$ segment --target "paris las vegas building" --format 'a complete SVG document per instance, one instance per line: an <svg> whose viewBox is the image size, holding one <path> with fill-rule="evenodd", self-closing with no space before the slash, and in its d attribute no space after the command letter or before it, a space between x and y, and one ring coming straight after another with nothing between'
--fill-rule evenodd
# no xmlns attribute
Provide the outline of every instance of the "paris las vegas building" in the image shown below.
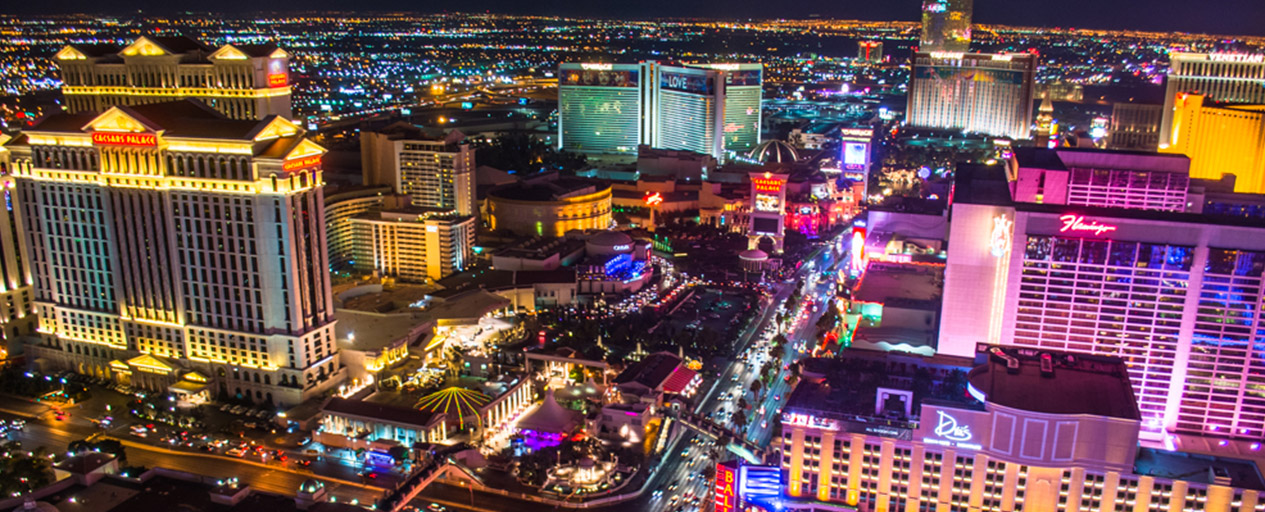
<svg viewBox="0 0 1265 512"><path fill-rule="evenodd" d="M1139 445L1143 416L1137 406L1126 367L1120 358L981 344L972 348L971 357L938 356L929 358L856 350L845 351L841 359L805 359L801 379L782 412L781 494L769 509L812 511L945 512L1032 512L1075 511L1153 512L1166 511L1250 512L1265 510L1265 484L1254 463L1246 460L1159 449ZM740 479L736 487L717 486L717 511L748 510L741 504L761 502L760 488ZM718 467L718 474L732 474Z"/></svg>
<svg viewBox="0 0 1265 512"><path fill-rule="evenodd" d="M938 354L969 356L978 342L1122 357L1127 365L1138 404L1143 437L1156 438L1172 433L1214 437L1238 447L1256 447L1265 435L1265 224L1261 214L1265 196L1211 192L1220 183L1189 179L1190 160L1181 155L1121 151L1020 149L1006 166L963 166L955 179Z"/></svg>
<svg viewBox="0 0 1265 512"><path fill-rule="evenodd" d="M585 63L562 63L559 70L559 145L564 150L591 155L636 155L640 144L660 149L685 150L710 155L723 162L727 151L746 154L760 142L762 87L762 65L758 63L730 63L673 65L647 61L635 64Z"/></svg>
<svg viewBox="0 0 1265 512"><path fill-rule="evenodd" d="M166 81L99 91L103 95L134 93L138 98L101 98L44 119L4 145L16 186L14 200L33 284L33 300L38 317L38 339L25 345L27 362L35 367L67 369L150 389L166 389L191 398L223 394L283 405L297 403L337 384L343 374L333 340L334 320L326 258L320 166L324 149L304 138L305 131L285 117L289 115L285 69L273 67L281 55L270 49L266 63L255 60L258 48L222 47L214 53L254 70L263 65L269 72L265 85L242 83L242 90L284 89L284 115L266 113L267 102L231 109L217 99L229 92L196 90L198 98L154 103L191 92ZM142 37L120 52L127 73L185 74L186 66L203 67L190 40ZM72 46L60 53L59 63L102 58L100 48ZM150 66L137 65L133 55L154 58ZM165 83L172 97L157 93Z"/></svg>

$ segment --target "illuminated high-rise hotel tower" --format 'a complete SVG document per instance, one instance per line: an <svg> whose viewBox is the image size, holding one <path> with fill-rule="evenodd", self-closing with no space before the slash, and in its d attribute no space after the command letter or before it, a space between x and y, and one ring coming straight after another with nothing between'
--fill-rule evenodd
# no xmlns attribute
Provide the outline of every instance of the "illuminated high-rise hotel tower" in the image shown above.
<svg viewBox="0 0 1265 512"><path fill-rule="evenodd" d="M684 150L708 154L723 162L727 151L746 153L759 143L762 93L762 64L742 63L669 65L647 60L639 64L563 63L559 70L559 144L561 149L591 155L636 155L640 145L663 149Z"/></svg>
<svg viewBox="0 0 1265 512"><path fill-rule="evenodd" d="M273 45L248 45L228 44L215 48L186 37L141 36L127 46L73 44L65 47L54 56L64 84L62 90L69 113L100 112L112 106L145 104L191 98L199 99L229 117L236 119L263 119L272 114L291 118L291 89L289 85L289 53Z"/></svg>
<svg viewBox="0 0 1265 512"><path fill-rule="evenodd" d="M334 320L326 251L321 164L324 149L305 139L303 128L279 115L260 120L232 120L192 99L174 102L112 107L104 111L49 115L9 143L34 286L40 338L26 346L28 360L45 368L67 369L147 389L178 393L191 402L217 395L283 405L296 404L335 386L344 375L334 343Z"/></svg>
<svg viewBox="0 0 1265 512"><path fill-rule="evenodd" d="M922 6L922 32L919 50L925 52L968 52L971 39L971 23L973 0L924 0Z"/></svg>

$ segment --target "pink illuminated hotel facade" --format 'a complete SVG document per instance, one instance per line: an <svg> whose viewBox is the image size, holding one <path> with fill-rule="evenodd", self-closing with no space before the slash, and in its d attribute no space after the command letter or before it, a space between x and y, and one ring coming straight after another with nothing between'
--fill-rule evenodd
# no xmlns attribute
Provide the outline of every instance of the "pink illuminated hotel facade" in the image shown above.
<svg viewBox="0 0 1265 512"><path fill-rule="evenodd" d="M1147 153L1071 150L1021 152L1009 165L965 167L958 174L952 202L939 354L971 357L978 342L1118 357L1126 363L1140 413L1141 438L1157 440L1174 433L1211 437L1244 450L1259 450L1265 427L1265 219L1207 213L1221 207L1205 199L1200 181L1187 179L1189 162L1184 156ZM1231 200L1260 201L1259 196L1222 194Z"/></svg>

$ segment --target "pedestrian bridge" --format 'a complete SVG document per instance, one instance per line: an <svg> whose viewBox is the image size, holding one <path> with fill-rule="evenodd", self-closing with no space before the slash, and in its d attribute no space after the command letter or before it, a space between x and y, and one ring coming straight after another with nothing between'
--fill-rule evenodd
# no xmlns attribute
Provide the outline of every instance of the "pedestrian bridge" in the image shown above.
<svg viewBox="0 0 1265 512"><path fill-rule="evenodd" d="M376 509L393 512L398 512L406 507L419 493L436 480L445 476L467 480L474 484L482 485L482 481L465 467L455 461L452 457L459 452L469 449L474 449L471 445L462 444L438 450L430 455L429 461L413 472L393 489L389 489L386 495L376 503Z"/></svg>
<svg viewBox="0 0 1265 512"><path fill-rule="evenodd" d="M683 425L703 435L713 439L727 439L730 443L725 447L731 452L742 457L752 464L763 464L767 454L765 449L746 440L744 436L732 430L722 426L707 418L689 411L672 408L667 408L667 415L678 421Z"/></svg>

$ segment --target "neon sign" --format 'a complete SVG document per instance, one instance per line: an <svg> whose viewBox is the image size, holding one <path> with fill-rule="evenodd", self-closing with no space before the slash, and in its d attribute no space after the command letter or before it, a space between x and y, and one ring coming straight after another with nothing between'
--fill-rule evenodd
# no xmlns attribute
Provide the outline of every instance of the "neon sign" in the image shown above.
<svg viewBox="0 0 1265 512"><path fill-rule="evenodd" d="M644 199L645 203L649 206L656 206L662 204L664 200L660 192L654 192L653 193L647 194Z"/></svg>
<svg viewBox="0 0 1265 512"><path fill-rule="evenodd" d="M588 70L608 71L613 69L613 65L608 63L580 63L581 69Z"/></svg>
<svg viewBox="0 0 1265 512"><path fill-rule="evenodd" d="M993 228L991 233L990 252L996 257L1002 257L1010 250L1012 238L1012 232L1013 222L1008 219L1004 214L993 218Z"/></svg>
<svg viewBox="0 0 1265 512"><path fill-rule="evenodd" d="M854 276L859 276L865 267L864 250L864 246L866 235L866 228L862 226L854 226L851 242L850 257L850 273Z"/></svg>
<svg viewBox="0 0 1265 512"><path fill-rule="evenodd" d="M1213 53L1208 55L1209 60L1219 62L1236 62L1259 63L1265 61L1265 55L1259 54L1247 54L1225 53Z"/></svg>
<svg viewBox="0 0 1265 512"><path fill-rule="evenodd" d="M938 422L934 432L935 435L953 441L963 442L970 441L972 436L969 426L963 425L959 425L956 419L943 411L937 410L938 418Z"/></svg>
<svg viewBox="0 0 1265 512"><path fill-rule="evenodd" d="M873 129L857 128L841 128L841 136L846 137L857 137L867 139L873 138Z"/></svg>
<svg viewBox="0 0 1265 512"><path fill-rule="evenodd" d="M91 138L93 143L99 145L112 145L152 147L157 145L157 139L155 134L149 133L122 133L100 132L93 132Z"/></svg>
<svg viewBox="0 0 1265 512"><path fill-rule="evenodd" d="M268 75L268 83L270 87L281 87L286 86L288 82L287 77L285 73L273 73Z"/></svg>
<svg viewBox="0 0 1265 512"><path fill-rule="evenodd" d="M1064 223L1059 232L1079 232L1081 231L1092 232L1096 235L1101 235L1104 233L1113 232L1117 230L1119 226L1103 224L1093 221L1086 222L1084 216L1069 214L1060 217L1059 220Z"/></svg>
<svg viewBox="0 0 1265 512"><path fill-rule="evenodd" d="M297 170L319 165L321 161L321 155L315 155L292 160L288 160L283 163L283 171L290 171Z"/></svg>
<svg viewBox="0 0 1265 512"><path fill-rule="evenodd" d="M755 190L761 192L769 192L776 193L781 191L784 182L780 179L772 178L752 178L752 183Z"/></svg>
<svg viewBox="0 0 1265 512"><path fill-rule="evenodd" d="M716 469L716 477L714 499L714 508L715 512L733 512L735 508L735 473L733 469L723 464L717 464Z"/></svg>

